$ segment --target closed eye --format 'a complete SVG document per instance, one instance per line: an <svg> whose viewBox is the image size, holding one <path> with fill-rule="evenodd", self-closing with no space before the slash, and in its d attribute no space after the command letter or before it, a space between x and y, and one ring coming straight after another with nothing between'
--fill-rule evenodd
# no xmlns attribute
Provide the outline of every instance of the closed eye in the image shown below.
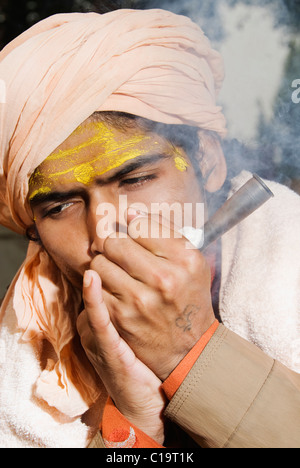
<svg viewBox="0 0 300 468"><path fill-rule="evenodd" d="M46 211L42 216L42 218L53 217L55 217L59 215L63 212L69 207L74 205L74 202L66 202L68 203L63 203L56 206L50 209L46 209Z"/></svg>
<svg viewBox="0 0 300 468"><path fill-rule="evenodd" d="M152 180L157 179L157 176L154 174L151 174L147 175L136 177L127 178L120 181L119 185L120 187L129 186L132 188L139 187Z"/></svg>

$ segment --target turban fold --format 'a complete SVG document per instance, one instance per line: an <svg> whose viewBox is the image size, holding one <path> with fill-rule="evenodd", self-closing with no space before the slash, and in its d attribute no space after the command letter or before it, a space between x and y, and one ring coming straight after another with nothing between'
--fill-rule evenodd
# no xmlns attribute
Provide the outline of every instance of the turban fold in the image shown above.
<svg viewBox="0 0 300 468"><path fill-rule="evenodd" d="M0 200L0 223L22 234L33 222L28 200L28 182L35 169L87 118L96 111L122 111L167 124L185 124L216 132L224 137L226 124L221 108L215 104L224 76L222 60L200 28L189 19L163 10L120 10L102 15L94 13L83 14L79 13L55 15L37 24L13 41L0 52ZM83 412L85 406L76 405L76 390L71 392L70 375L78 375L75 370L81 363L75 362L71 371L63 362L62 356L69 357L72 353L70 344L75 332L69 309L78 307L79 296L66 282L41 247L30 243L28 256L5 301L3 311L9 299L13 299L20 328L24 331L24 339L41 336L51 341L58 358L52 369L43 374L38 385L40 397L70 416L75 416ZM83 390L84 383L73 379L88 406L97 394L90 381ZM72 395L72 401L68 405L63 397L51 392L55 386L54 372L60 382L65 381L66 395ZM56 329L61 326L63 330L63 339ZM70 296L75 304L70 305Z"/></svg>

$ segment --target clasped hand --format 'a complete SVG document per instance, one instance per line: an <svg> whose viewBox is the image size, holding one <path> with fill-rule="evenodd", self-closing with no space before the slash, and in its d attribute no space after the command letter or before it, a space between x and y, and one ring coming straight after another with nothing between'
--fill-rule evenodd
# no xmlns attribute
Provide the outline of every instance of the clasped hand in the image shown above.
<svg viewBox="0 0 300 468"><path fill-rule="evenodd" d="M101 378L116 406L125 417L151 437L160 443L164 441L164 429L163 412L166 402L160 387L162 383L186 355L215 320L211 302L210 288L211 278L210 269L203 255L196 250L186 248L186 238L175 238L174 231L168 239L163 238L164 226L163 220L150 221L160 223L161 238L155 239L148 236L148 219L147 215L134 217L128 224L128 236L124 238L108 237L104 243L103 254L97 256L91 263L90 270L85 274L83 292L85 310L80 314L77 325L82 344L88 357ZM140 237L133 239L130 234L137 231L135 223L139 223Z"/></svg>

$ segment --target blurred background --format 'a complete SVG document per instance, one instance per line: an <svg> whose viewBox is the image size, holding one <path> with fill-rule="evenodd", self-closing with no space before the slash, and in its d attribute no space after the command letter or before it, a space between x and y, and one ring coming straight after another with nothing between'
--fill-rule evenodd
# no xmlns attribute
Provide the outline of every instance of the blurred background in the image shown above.
<svg viewBox="0 0 300 468"><path fill-rule="evenodd" d="M162 8L190 17L201 26L214 45L223 54L226 70L226 79L219 99L228 121L228 138L224 145L231 177L244 168L258 173L263 177L281 182L300 194L300 0L113 0L0 0L0 50L13 39L38 21L56 13L73 12L96 12L103 13L120 8L137 8L141 9ZM22 262L26 252L27 241L0 227L0 298L4 295L7 287Z"/></svg>

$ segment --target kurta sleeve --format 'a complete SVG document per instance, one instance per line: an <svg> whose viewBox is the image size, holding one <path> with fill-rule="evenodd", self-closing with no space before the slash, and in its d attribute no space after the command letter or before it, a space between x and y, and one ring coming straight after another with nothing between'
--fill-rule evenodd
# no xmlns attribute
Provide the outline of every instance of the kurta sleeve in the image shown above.
<svg viewBox="0 0 300 468"><path fill-rule="evenodd" d="M291 371L265 354L257 347L220 325L188 375L171 400L166 410L166 416L185 430L200 446L208 448L300 448L300 375Z"/></svg>

